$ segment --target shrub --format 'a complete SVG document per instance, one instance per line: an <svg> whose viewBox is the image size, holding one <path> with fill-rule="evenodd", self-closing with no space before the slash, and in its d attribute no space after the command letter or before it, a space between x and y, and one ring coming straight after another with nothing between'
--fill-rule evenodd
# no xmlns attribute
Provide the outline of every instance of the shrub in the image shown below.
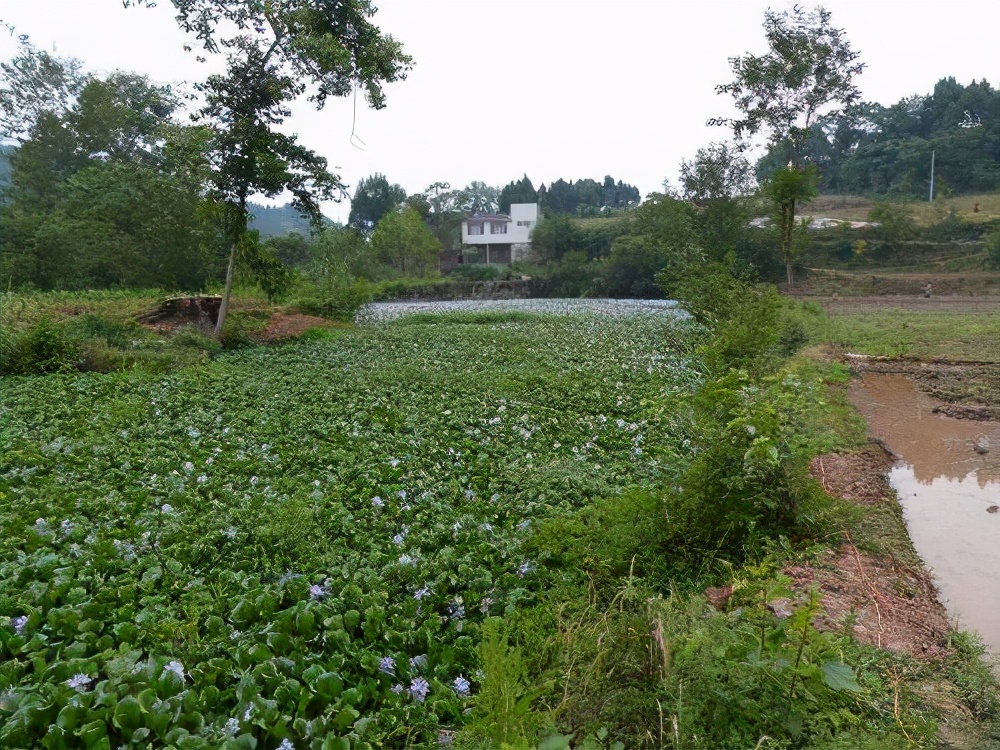
<svg viewBox="0 0 1000 750"><path fill-rule="evenodd" d="M25 331L0 331L0 374L9 375L36 375L74 369L78 366L79 344L66 334L65 330L47 319L42 319Z"/></svg>
<svg viewBox="0 0 1000 750"><path fill-rule="evenodd" d="M295 303L295 307L302 313L315 315L339 321L348 322L353 321L355 314L361 306L371 301L373 297L373 288L369 283L359 280L349 280L345 279L328 283L315 289L306 296Z"/></svg>

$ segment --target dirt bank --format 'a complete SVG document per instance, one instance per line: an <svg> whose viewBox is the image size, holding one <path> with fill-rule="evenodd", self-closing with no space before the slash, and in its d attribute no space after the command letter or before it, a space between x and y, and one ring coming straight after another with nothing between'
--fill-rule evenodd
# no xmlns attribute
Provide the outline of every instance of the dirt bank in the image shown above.
<svg viewBox="0 0 1000 750"><path fill-rule="evenodd" d="M824 613L815 624L820 629L842 632L848 630L858 642L909 655L918 660L940 659L947 655L949 626L947 614L939 601L932 581L910 544L895 495L888 483L887 472L893 462L892 456L880 446L873 445L854 453L831 453L816 457L810 467L811 472L830 495L868 507L872 522L879 529L864 540L856 540L846 530L840 546L825 553L812 564L789 567L785 572L793 581L793 589L803 593L814 587L819 590ZM873 547L872 540L877 537L882 541Z"/></svg>

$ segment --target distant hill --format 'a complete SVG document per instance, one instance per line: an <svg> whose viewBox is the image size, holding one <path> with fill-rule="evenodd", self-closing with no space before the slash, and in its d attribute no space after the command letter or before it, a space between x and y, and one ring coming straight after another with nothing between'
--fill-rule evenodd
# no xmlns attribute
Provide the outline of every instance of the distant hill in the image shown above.
<svg viewBox="0 0 1000 750"><path fill-rule="evenodd" d="M248 207L253 217L249 225L250 229L258 231L261 237L283 236L293 232L308 237L311 232L310 221L289 203L279 207L269 207L250 203ZM324 225L333 226L333 221L324 217Z"/></svg>

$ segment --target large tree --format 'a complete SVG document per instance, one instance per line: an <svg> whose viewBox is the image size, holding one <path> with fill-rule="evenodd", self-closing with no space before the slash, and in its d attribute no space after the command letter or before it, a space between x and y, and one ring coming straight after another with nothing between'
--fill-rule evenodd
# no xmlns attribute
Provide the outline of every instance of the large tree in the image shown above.
<svg viewBox="0 0 1000 750"><path fill-rule="evenodd" d="M402 204L408 198L405 191L399 184L390 184L384 174L377 173L369 177L359 180L352 201L348 224L366 236L370 236L382 217Z"/></svg>
<svg viewBox="0 0 1000 750"><path fill-rule="evenodd" d="M43 114L61 116L71 109L77 97L90 78L83 70L81 61L71 58L61 58L38 49L22 37L19 54L0 65L0 137L25 142Z"/></svg>
<svg viewBox="0 0 1000 750"><path fill-rule="evenodd" d="M294 101L304 95L320 109L330 96L349 96L358 86L365 91L369 105L377 109L385 105L383 83L404 79L412 63L398 42L369 22L376 10L369 0L285 0L276 3L257 0L173 0L180 28L194 34L208 52L227 54L226 73L210 77L202 87L205 103L198 115L216 134L208 153L213 165L212 192L226 207L223 229L230 249L223 299L216 330L224 325L237 257L247 242L248 199L255 195L273 196L288 191L296 207L320 223L320 200L343 196L343 182L327 170L327 161L297 143L295 138L278 132ZM126 5L145 5L150 0L125 0Z"/></svg>
<svg viewBox="0 0 1000 750"><path fill-rule="evenodd" d="M498 199L500 213L509 213L511 204L533 203L537 203L538 199L538 194L529 178L525 173L521 180L509 182L501 191Z"/></svg>
<svg viewBox="0 0 1000 750"><path fill-rule="evenodd" d="M384 216L376 227L371 239L371 248L378 260L397 269L404 276L424 276L438 268L438 256L441 249L441 244L424 222L417 211L412 208L407 208L401 211L391 211Z"/></svg>
<svg viewBox="0 0 1000 750"><path fill-rule="evenodd" d="M698 208L695 223L699 231L701 245L713 260L722 261L731 255L735 257L745 235L750 217L745 198L755 188L752 167L744 155L732 143L714 142L705 147L698 149L693 159L681 161L679 196Z"/></svg>
<svg viewBox="0 0 1000 750"><path fill-rule="evenodd" d="M789 157L788 170L794 171L802 168L800 156L811 129L820 119L831 120L843 115L848 108L860 100L860 91L854 80L864 69L859 52L852 50L843 30L831 25L831 13L821 6L810 10L796 4L793 9L780 12L769 10L765 13L764 29L770 50L762 55L749 54L729 59L735 80L715 87L718 94L730 94L739 113L737 117L712 119L709 124L730 125L737 140L745 144L755 135L764 133L770 146L787 146ZM795 209L797 201L806 198L808 191L792 197L786 189L794 185L807 185L808 180L782 178L782 190L775 191L791 201L781 207L781 249L790 285L793 279Z"/></svg>

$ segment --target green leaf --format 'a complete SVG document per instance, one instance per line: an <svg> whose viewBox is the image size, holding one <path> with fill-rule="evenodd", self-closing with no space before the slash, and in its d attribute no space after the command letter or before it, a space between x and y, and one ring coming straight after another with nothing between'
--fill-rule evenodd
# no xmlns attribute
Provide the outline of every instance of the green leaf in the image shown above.
<svg viewBox="0 0 1000 750"><path fill-rule="evenodd" d="M327 672L320 675L312 686L315 691L322 697L327 700L332 700L340 696L343 690L343 682L338 674L331 672Z"/></svg>
<svg viewBox="0 0 1000 750"><path fill-rule="evenodd" d="M355 708L346 707L340 710L333 719L333 726L339 731L345 731L359 718L360 714Z"/></svg>
<svg viewBox="0 0 1000 750"><path fill-rule="evenodd" d="M113 722L115 726L129 733L132 732L140 726L141 722L141 708L137 699L131 696L127 696L120 700L114 710L113 718Z"/></svg>
<svg viewBox="0 0 1000 750"><path fill-rule="evenodd" d="M824 682L831 688L835 690L845 690L853 692L861 692L862 688L857 681L852 668L848 665L839 661L827 661L822 664L822 670Z"/></svg>
<svg viewBox="0 0 1000 750"><path fill-rule="evenodd" d="M554 735L541 742L538 747L538 750L570 750L572 735Z"/></svg>

